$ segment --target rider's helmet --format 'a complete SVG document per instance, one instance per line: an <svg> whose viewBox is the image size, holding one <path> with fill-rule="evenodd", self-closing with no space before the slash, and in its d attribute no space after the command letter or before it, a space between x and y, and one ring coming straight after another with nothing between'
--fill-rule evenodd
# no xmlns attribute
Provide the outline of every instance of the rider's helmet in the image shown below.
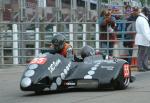
<svg viewBox="0 0 150 103"><path fill-rule="evenodd" d="M65 36L62 34L58 34L54 35L54 37L52 39L52 43L55 50L57 52L61 51L64 47L65 42L66 40L65 41Z"/></svg>
<svg viewBox="0 0 150 103"><path fill-rule="evenodd" d="M84 60L84 58L90 56L95 55L95 51L91 46L87 45L83 47L82 47L81 52L81 56Z"/></svg>

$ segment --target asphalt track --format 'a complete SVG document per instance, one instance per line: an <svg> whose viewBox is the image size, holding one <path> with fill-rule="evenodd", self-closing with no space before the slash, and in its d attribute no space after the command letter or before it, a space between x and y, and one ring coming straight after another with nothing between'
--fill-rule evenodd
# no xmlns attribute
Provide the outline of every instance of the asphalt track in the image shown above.
<svg viewBox="0 0 150 103"><path fill-rule="evenodd" d="M52 93L48 92L44 93L40 95L36 95L32 92L24 92L20 90L19 85L20 79L23 72L25 68L24 66L2 66L4 67L0 67L0 103L149 103L150 99L150 72L143 72L145 73L137 72L133 72L133 73L136 77L136 81L128 86L130 87L125 90L120 90L116 91L112 90L103 90L95 91L97 90L85 91L79 91L81 90L75 91L64 91Z"/></svg>

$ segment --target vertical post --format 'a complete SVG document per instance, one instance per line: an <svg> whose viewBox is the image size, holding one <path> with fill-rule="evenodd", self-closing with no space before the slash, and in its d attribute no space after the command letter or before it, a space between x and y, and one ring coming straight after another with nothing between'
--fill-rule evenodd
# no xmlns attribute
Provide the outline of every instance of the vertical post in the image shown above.
<svg viewBox="0 0 150 103"><path fill-rule="evenodd" d="M0 62L0 64L4 64L4 56L3 58L4 54L4 50L3 49L4 47L3 42L4 44L3 40L4 38L3 37L3 33L2 35L3 27L1 23L0 25L0 33L1 31L0 38L1 42L0 47L1 48L0 51L0 56L2 56ZM0 12L0 22L4 21L3 20L3 11L2 13L3 9L3 0L2 0L0 4L0 9L1 7Z"/></svg>
<svg viewBox="0 0 150 103"><path fill-rule="evenodd" d="M73 33L73 32L77 32L77 25L79 25L72 22L77 22L76 14L77 6L77 0L71 0L71 24L69 24L70 37L69 37L71 41L72 42L70 42L73 47L74 45L74 48L77 48L77 42L73 42L73 40L77 40L77 33Z"/></svg>
<svg viewBox="0 0 150 103"><path fill-rule="evenodd" d="M91 7L90 3L91 5L90 0L87 0L86 3L88 4L84 5L87 7L87 12L86 16L87 14L86 20L89 20L90 18L90 13Z"/></svg>
<svg viewBox="0 0 150 103"><path fill-rule="evenodd" d="M62 25L57 22L60 22L61 18L61 13L62 5L61 0L55 0L55 6L56 10L55 14L56 18L55 16L56 20L55 18L56 26L56 29L58 29L58 30L55 31L59 31L60 28L60 31L62 26L60 26ZM57 28L59 26L61 27L59 28Z"/></svg>
<svg viewBox="0 0 150 103"><path fill-rule="evenodd" d="M4 6L3 1L3 0L0 2L0 21L3 21L3 12L2 12L4 7L2 6Z"/></svg>
<svg viewBox="0 0 150 103"><path fill-rule="evenodd" d="M69 38L70 44L73 48L73 24L69 24L69 30L70 34L69 32Z"/></svg>
<svg viewBox="0 0 150 103"><path fill-rule="evenodd" d="M145 6L148 7L148 2L149 1L145 0Z"/></svg>
<svg viewBox="0 0 150 103"><path fill-rule="evenodd" d="M3 58L4 54L4 41L3 43L4 39L4 36L3 38L4 34L1 34L1 37L0 37L2 41L1 46L1 57L2 55L1 60L1 64L4 64L4 56ZM4 32L4 31L3 30L3 32Z"/></svg>
<svg viewBox="0 0 150 103"><path fill-rule="evenodd" d="M44 39L45 35L44 31L45 33L45 29L44 20L45 22L44 13L44 9L46 5L44 4L45 0L38 0L37 3L37 8L36 6L37 12L37 17L38 15L37 20L38 18L37 22L39 23L38 26L39 24L40 38L41 42L40 43L40 47L44 47L45 45ZM42 12L39 11L40 9L41 11Z"/></svg>
<svg viewBox="0 0 150 103"><path fill-rule="evenodd" d="M102 0L97 0L97 12L98 18L100 15L101 9L102 5L101 7Z"/></svg>
<svg viewBox="0 0 150 103"><path fill-rule="evenodd" d="M39 46L40 48L39 43L39 28L35 28L35 33L36 31L35 36L35 57L37 57L39 53Z"/></svg>
<svg viewBox="0 0 150 103"><path fill-rule="evenodd" d="M26 55L25 52L24 48L26 47L26 42L23 41L25 37L23 36L25 36L24 33L21 32L25 32L25 26L23 22L24 22L25 12L24 13L25 7L25 1L27 0L18 0L20 9L20 13L19 18L20 22L19 20L20 23L18 24L21 26L18 27L20 31L19 36L18 36L20 41L19 44L19 48L21 48L19 52L20 52L19 55L22 56ZM26 58L20 58L20 63L22 63L22 64L26 62Z"/></svg>
<svg viewBox="0 0 150 103"><path fill-rule="evenodd" d="M99 31L99 24L97 22L96 27L96 39L95 37L96 43L96 51L99 51L100 44L99 43L99 34L100 36Z"/></svg>
<svg viewBox="0 0 150 103"><path fill-rule="evenodd" d="M25 2L25 0L19 0L20 2L20 21L23 21L24 15Z"/></svg>
<svg viewBox="0 0 150 103"><path fill-rule="evenodd" d="M60 21L61 17L60 19L61 16L61 12L62 6L61 0L55 0L56 12L56 22ZM56 23L56 25L57 25L57 24Z"/></svg>
<svg viewBox="0 0 150 103"><path fill-rule="evenodd" d="M18 36L17 31L18 33L17 24L13 24L13 64L18 64Z"/></svg>
<svg viewBox="0 0 150 103"><path fill-rule="evenodd" d="M96 37L95 38L96 42L95 43L96 47L96 51L99 51L100 45L99 39L100 35L99 23L98 22L94 25L96 25ZM101 4L102 0L97 0L97 17L99 18L101 10Z"/></svg>
<svg viewBox="0 0 150 103"><path fill-rule="evenodd" d="M86 44L86 24L83 24L83 46L87 45Z"/></svg>
<svg viewBox="0 0 150 103"><path fill-rule="evenodd" d="M56 35L57 31L57 26L53 26L53 36Z"/></svg>

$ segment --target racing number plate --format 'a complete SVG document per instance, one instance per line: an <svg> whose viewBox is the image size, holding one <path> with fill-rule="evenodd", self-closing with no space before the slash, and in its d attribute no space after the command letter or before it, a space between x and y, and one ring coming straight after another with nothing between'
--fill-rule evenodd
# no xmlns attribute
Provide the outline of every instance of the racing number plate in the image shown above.
<svg viewBox="0 0 150 103"><path fill-rule="evenodd" d="M130 75L129 64L124 64L123 67L123 72L124 78L128 78Z"/></svg>
<svg viewBox="0 0 150 103"><path fill-rule="evenodd" d="M30 64L45 64L47 60L47 58L42 58L44 57L40 58L36 58L31 61Z"/></svg>

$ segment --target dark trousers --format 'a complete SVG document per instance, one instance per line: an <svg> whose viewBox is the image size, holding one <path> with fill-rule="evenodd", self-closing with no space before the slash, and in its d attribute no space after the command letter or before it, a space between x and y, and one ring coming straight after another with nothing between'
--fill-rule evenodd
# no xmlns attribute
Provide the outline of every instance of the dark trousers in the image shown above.
<svg viewBox="0 0 150 103"><path fill-rule="evenodd" d="M148 60L149 54L148 54L150 49L149 48L148 46L144 46L138 45L138 55L137 60L138 64L137 65L140 70L144 69L148 69Z"/></svg>
<svg viewBox="0 0 150 103"><path fill-rule="evenodd" d="M132 57L133 50L128 50L129 56ZM133 58L128 58L127 60L130 65L131 63L131 59Z"/></svg>
<svg viewBox="0 0 150 103"><path fill-rule="evenodd" d="M106 54L112 56L113 52L113 50L108 48L113 48L114 43L112 42L101 42L101 48L107 48L105 50L101 50L106 53L108 53Z"/></svg>

